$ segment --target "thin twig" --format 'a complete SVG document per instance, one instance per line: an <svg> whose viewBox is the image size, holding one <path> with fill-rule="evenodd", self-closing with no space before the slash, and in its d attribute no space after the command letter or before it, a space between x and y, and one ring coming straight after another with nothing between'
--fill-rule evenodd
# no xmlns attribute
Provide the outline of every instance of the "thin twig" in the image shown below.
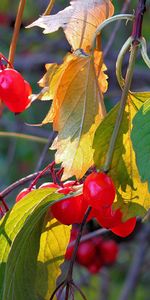
<svg viewBox="0 0 150 300"><path fill-rule="evenodd" d="M50 0L50 1L44 13L43 12L43 16L49 15L51 12L55 3L55 0Z"/></svg>
<svg viewBox="0 0 150 300"><path fill-rule="evenodd" d="M108 300L110 295L110 282L109 269L107 268L103 268L101 272L101 295L100 299L103 300Z"/></svg>
<svg viewBox="0 0 150 300"><path fill-rule="evenodd" d="M26 134L19 133L15 132L10 132L0 131L0 136L3 137L13 137L15 138L28 140L33 142L37 142L46 144L48 140L48 139L42 137L34 136Z"/></svg>
<svg viewBox="0 0 150 300"><path fill-rule="evenodd" d="M150 234L150 224L146 225L148 226L143 226L143 229L139 235L139 236L136 254L135 251L133 255L133 260L127 275L126 282L125 280L124 286L121 293L119 300L128 300L133 293L135 292L138 281L144 261L146 253L149 247L148 247L150 242L149 238Z"/></svg>
<svg viewBox="0 0 150 300"><path fill-rule="evenodd" d="M29 190L31 190L37 183L40 178L49 170L51 175L51 171L54 167L55 163L53 160L53 162L49 164L41 171L40 171L36 177L31 183L29 187Z"/></svg>
<svg viewBox="0 0 150 300"><path fill-rule="evenodd" d="M35 178L38 177L36 176L42 172L40 171L38 172L36 172L25 177L20 179L20 180L17 181L10 185L1 192L1 196L4 197L8 196L8 194L9 194L14 190L20 186L21 186L29 182ZM45 176L49 175L49 172L46 172L46 173L42 175Z"/></svg>
<svg viewBox="0 0 150 300"><path fill-rule="evenodd" d="M110 232L109 230L104 228L101 228L97 230L83 235L81 238L80 242L83 242L91 239L100 235ZM73 242L69 243L68 248L73 246L75 245L75 241L71 241Z"/></svg>
<svg viewBox="0 0 150 300"><path fill-rule="evenodd" d="M122 20L119 20L114 27L109 40L106 46L105 47L104 52L104 56L106 56L111 48L112 45L115 39L115 37L120 27L121 21ZM123 5L121 12L121 14L125 14L128 8L131 1L132 0L126 0L124 4Z"/></svg>
<svg viewBox="0 0 150 300"><path fill-rule="evenodd" d="M51 133L48 139L47 143L44 148L41 154L36 167L35 170L35 172L39 171L41 169L42 165L43 164L48 151L55 137L55 134L54 131L52 135Z"/></svg>
<svg viewBox="0 0 150 300"><path fill-rule="evenodd" d="M20 0L19 3L18 10L15 23L14 30L11 43L9 51L9 56L8 60L12 65L14 64L14 60L16 48L17 43L19 34L20 28L22 22L22 18L26 2L26 0Z"/></svg>

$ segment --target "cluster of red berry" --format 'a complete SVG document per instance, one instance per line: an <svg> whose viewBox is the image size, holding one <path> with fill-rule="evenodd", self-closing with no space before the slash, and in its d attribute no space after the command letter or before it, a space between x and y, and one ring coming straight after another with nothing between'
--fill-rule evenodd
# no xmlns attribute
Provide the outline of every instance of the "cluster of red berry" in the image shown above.
<svg viewBox="0 0 150 300"><path fill-rule="evenodd" d="M134 229L136 224L136 218L131 218L124 222L122 220L122 213L120 209L114 210L112 209L112 205L114 201L116 192L113 182L109 176L104 173L96 172L92 172L85 180L83 186L83 193L79 195L75 196L70 194L76 191L76 186L74 181L64 183L63 187L53 183L47 183L38 188L49 188L56 187L58 192L69 196L61 201L54 204L53 205L50 210L53 216L61 223L67 225L78 223L81 223L88 207L93 207L87 219L88 222L91 218L96 218L98 222L102 227L110 229L114 233L119 236L124 237L128 236ZM18 201L26 195L31 190L27 189L23 191L17 196L16 201Z"/></svg>
<svg viewBox="0 0 150 300"><path fill-rule="evenodd" d="M19 113L25 110L29 105L31 101L29 97L31 95L32 91L30 84L26 81L20 73L14 69L12 67L8 68L3 64L3 60L7 61L5 57L1 55L0 58L0 98L8 108L11 111L15 113Z"/></svg>
<svg viewBox="0 0 150 300"><path fill-rule="evenodd" d="M76 262L81 265L87 268L89 272L94 274L98 273L103 266L109 266L115 263L118 255L119 248L117 244L114 240L105 240L101 237L95 237L91 239L80 243L77 253ZM72 243L76 240L78 232L75 228L73 228L71 234L70 242L69 243L65 256L66 260L70 260L72 256L74 245L71 246L71 242Z"/></svg>

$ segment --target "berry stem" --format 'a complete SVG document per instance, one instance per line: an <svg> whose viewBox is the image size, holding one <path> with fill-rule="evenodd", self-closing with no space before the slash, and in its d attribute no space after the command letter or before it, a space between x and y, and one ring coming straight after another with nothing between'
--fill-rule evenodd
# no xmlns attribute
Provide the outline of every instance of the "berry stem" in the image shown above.
<svg viewBox="0 0 150 300"><path fill-rule="evenodd" d="M10 194L12 191L21 186L29 182L37 177L37 175L40 175L40 177L47 176L49 175L49 172L47 171L43 174L40 173L43 171L38 171L40 172L36 172L25 177L20 179L12 184L10 185L1 192L0 194L3 198Z"/></svg>
<svg viewBox="0 0 150 300"><path fill-rule="evenodd" d="M6 212L10 211L9 210L9 209L4 199L0 193L0 200L2 203L4 207Z"/></svg>
<svg viewBox="0 0 150 300"><path fill-rule="evenodd" d="M10 45L8 61L13 65L14 64L14 60L16 49L19 33L22 20L22 18L26 2L26 0L20 0L19 3L16 19L15 23L14 30L11 43ZM9 65L8 66L9 68Z"/></svg>
<svg viewBox="0 0 150 300"><path fill-rule="evenodd" d="M52 173L52 177L54 180L56 178L53 178L54 174L54 167L55 163L53 160L53 162L49 164L40 172L38 174L34 180L32 182L29 187L29 190L31 190L36 184L41 176L43 176L47 170L50 170L51 175ZM55 180L54 181L54 183L56 183Z"/></svg>
<svg viewBox="0 0 150 300"><path fill-rule="evenodd" d="M46 9L43 14L43 16L49 15L51 12L55 3L55 0L51 0L48 5Z"/></svg>
<svg viewBox="0 0 150 300"><path fill-rule="evenodd" d="M0 216L1 218L5 215L4 214L2 207L0 207Z"/></svg>

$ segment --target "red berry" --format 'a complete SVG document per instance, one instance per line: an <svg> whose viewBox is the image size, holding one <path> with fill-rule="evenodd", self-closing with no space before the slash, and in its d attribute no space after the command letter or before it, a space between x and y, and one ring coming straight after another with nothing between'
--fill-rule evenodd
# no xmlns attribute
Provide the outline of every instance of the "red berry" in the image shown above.
<svg viewBox="0 0 150 300"><path fill-rule="evenodd" d="M110 265L114 263L115 263L116 259L117 259L118 251L119 250L118 246L116 242L112 240L107 240L109 241L103 241L103 242L100 247L100 253L103 263L103 264Z"/></svg>
<svg viewBox="0 0 150 300"><path fill-rule="evenodd" d="M5 69L0 71L0 98L11 111L17 113L22 112L29 105L30 101L28 97L31 90L29 92L29 84L27 84L21 74L17 71L13 69L9 68L5 68Z"/></svg>
<svg viewBox="0 0 150 300"><path fill-rule="evenodd" d="M134 217L129 219L125 222L121 222L118 226L111 228L110 229L113 233L121 237L126 237L130 235L133 231L135 227L136 223L136 218Z"/></svg>
<svg viewBox="0 0 150 300"><path fill-rule="evenodd" d="M22 190L17 196L15 202L18 202L23 198L29 193L33 190L35 189L30 190L29 188L26 188Z"/></svg>
<svg viewBox="0 0 150 300"><path fill-rule="evenodd" d="M95 217L100 225L105 228L111 228L116 226L120 224L122 219L122 211L121 213L120 209L114 210L112 210L112 207L107 207L109 208L102 208L96 211L95 209Z"/></svg>
<svg viewBox="0 0 150 300"><path fill-rule="evenodd" d="M87 266L88 271L93 274L97 274L99 272L103 265L103 263L100 257L95 257L92 263Z"/></svg>
<svg viewBox="0 0 150 300"><path fill-rule="evenodd" d="M28 81L24 80L25 88L25 92L27 97L29 97L32 93L32 89Z"/></svg>
<svg viewBox="0 0 150 300"><path fill-rule="evenodd" d="M88 207L88 206L82 194L77 196L72 196L68 198L56 203L51 207L51 211L54 217L61 223L67 225L78 223L78 224L82 222L84 215ZM73 186L72 183L67 183L62 189L62 187L57 190L58 193L61 193L65 195L69 194L70 192L74 192ZM88 221L95 216L94 210L92 210L87 219L87 221Z"/></svg>
<svg viewBox="0 0 150 300"><path fill-rule="evenodd" d="M66 260L70 260L71 259L74 247L75 246L70 246L68 245L65 255L65 258Z"/></svg>
<svg viewBox="0 0 150 300"><path fill-rule="evenodd" d="M43 183L40 187L39 185L39 189L44 188L59 188L60 186L59 185L52 182L45 182L47 183Z"/></svg>
<svg viewBox="0 0 150 300"><path fill-rule="evenodd" d="M99 248L101 245L103 241L103 238L100 236L98 236L93 238L92 237L92 241L96 248Z"/></svg>
<svg viewBox="0 0 150 300"><path fill-rule="evenodd" d="M79 195L74 197L72 196L71 196L67 199L65 199L52 205L51 210L51 211L53 215L59 222L63 224L68 225L76 223L80 223L81 215L81 211L83 195ZM58 193L62 193L66 195L67 194L72 191L72 189L68 187L64 188L62 188L58 190Z"/></svg>
<svg viewBox="0 0 150 300"><path fill-rule="evenodd" d="M83 242L79 245L77 255L77 262L82 265L85 266L89 266L94 259L95 259L96 255L96 250L95 246L91 240Z"/></svg>
<svg viewBox="0 0 150 300"><path fill-rule="evenodd" d="M104 173L93 172L86 178L84 183L83 186L83 193L85 201L91 206L96 209L102 208L106 208L112 205L113 202L115 198L115 187L113 182L110 177L109 177Z"/></svg>

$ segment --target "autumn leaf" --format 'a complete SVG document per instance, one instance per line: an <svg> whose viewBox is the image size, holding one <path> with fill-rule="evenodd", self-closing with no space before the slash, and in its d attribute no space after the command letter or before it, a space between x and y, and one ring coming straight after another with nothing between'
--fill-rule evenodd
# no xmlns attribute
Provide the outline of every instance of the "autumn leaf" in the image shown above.
<svg viewBox="0 0 150 300"><path fill-rule="evenodd" d="M142 106L133 119L133 127L131 135L133 146L136 156L136 161L141 179L143 182L148 181L149 187L149 192L150 190L150 92L148 96L147 94L147 100Z"/></svg>
<svg viewBox="0 0 150 300"><path fill-rule="evenodd" d="M133 93L129 94L125 112L123 118L123 122L122 122L117 140L111 167L109 174L113 179L117 188L118 195L116 199L116 203L114 207L121 207L124 213L124 219L131 217L129 216L143 215L149 209L150 205L150 195L148 191L148 187L147 183L142 183L137 169L135 158L135 154L133 150L130 136L132 127L132 121L135 114L139 110L143 103L148 98L148 93ZM97 130L95 136L93 146L95 150L94 155L94 160L96 165L100 168L103 166L108 148L109 143L113 130L119 105L118 103L108 114Z"/></svg>
<svg viewBox="0 0 150 300"><path fill-rule="evenodd" d="M86 51L90 48L92 41L93 35L97 28L104 20L113 15L114 9L113 5L110 0L78 0L70 2L70 6L67 7L63 10L54 15L47 16L43 16L38 19L27 27L29 28L34 26L38 26L44 29L44 33L51 33L57 31L61 26L65 33L67 39L70 44L74 50L81 48Z"/></svg>
<svg viewBox="0 0 150 300"><path fill-rule="evenodd" d="M64 63L60 65L59 65L55 63L51 64L47 64L45 65L46 69L46 73L45 74L39 82L38 81L39 86L43 88L38 96L38 99L45 100L49 100L54 98L55 94L56 91L64 71L70 62L71 58L72 60L72 54L71 56L69 52L65 57L64 59Z"/></svg>
<svg viewBox="0 0 150 300"><path fill-rule="evenodd" d="M39 299L49 300L50 297L55 288L56 284L56 280L61 273L60 266L64 261L64 254L66 250L66 245L68 245L70 236L70 232L71 226L66 226L60 223L54 218L50 218L49 211L45 218L40 239L40 247L37 259L38 262L37 267L36 286L35 288L37 293L41 298ZM41 273L43 278L41 281Z"/></svg>
<svg viewBox="0 0 150 300"><path fill-rule="evenodd" d="M70 226L66 226L57 222L50 214L49 208L55 200L59 200L63 195L56 193L54 188L41 189L35 190L25 196L20 202L16 203L12 209L0 220L0 300L7 300L13 299L18 300L35 300L40 299L45 300L49 300L51 294L56 286L56 280L60 273L60 266L64 260L64 256L70 237Z"/></svg>
<svg viewBox="0 0 150 300"><path fill-rule="evenodd" d="M57 150L55 157L56 163L61 163L64 168L63 180L64 180L74 175L78 178L81 178L93 163L93 155L92 144L95 131L101 121L105 115L105 108L103 100L103 93L107 88L107 77L103 72L107 69L103 63L102 53L95 51L94 57L79 52L75 52L72 54L68 54L64 62L64 66L61 66L61 73L60 77L57 81L57 87L55 90L55 94L51 108L49 112L43 121L43 125L49 122L53 122L53 129L59 133L51 148ZM53 78L54 81L55 74Z"/></svg>

